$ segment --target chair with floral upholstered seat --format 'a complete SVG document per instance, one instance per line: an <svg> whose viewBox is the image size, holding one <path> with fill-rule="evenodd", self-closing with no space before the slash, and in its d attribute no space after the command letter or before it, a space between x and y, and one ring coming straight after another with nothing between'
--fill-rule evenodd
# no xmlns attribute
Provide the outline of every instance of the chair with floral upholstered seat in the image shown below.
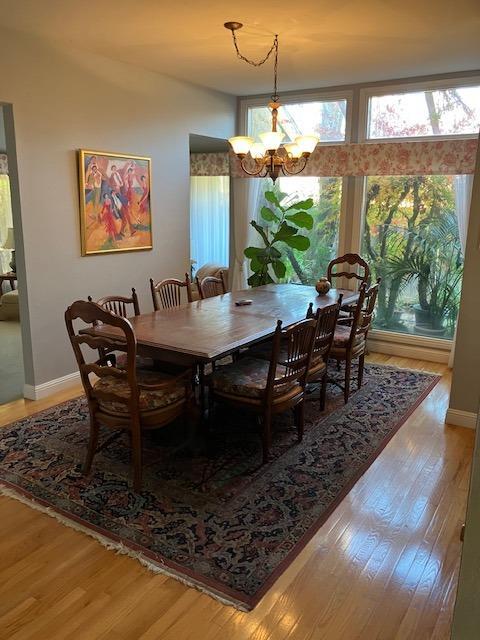
<svg viewBox="0 0 480 640"><path fill-rule="evenodd" d="M98 444L100 427L127 431L131 437L134 476L133 489L140 492L142 479L142 433L147 430L163 427L179 417L186 418L190 406L191 388L191 372L187 371L177 377L160 372L139 371L136 366L137 341L131 324L129 320L106 310L96 303L89 301L75 301L65 312L66 327L77 361L88 404L90 416L90 433L87 453L83 469L84 474L89 473ZM127 357L124 369L117 367L111 351L124 351ZM90 353L94 350L96 356L100 349L106 355L90 360L83 351ZM116 337L110 337L101 332L106 325ZM80 321L86 326L82 332L75 325Z"/></svg>
<svg viewBox="0 0 480 640"><path fill-rule="evenodd" d="M351 318L341 318L337 324L330 353L330 358L335 359L339 365L340 361L345 362L344 395L345 404L347 402L350 394L351 368L352 361L358 358L358 390L361 386L363 379L364 362L366 350L366 341L373 319L375 306L381 279L379 278L376 284L368 288L367 284L363 283L360 287L358 300Z"/></svg>
<svg viewBox="0 0 480 640"><path fill-rule="evenodd" d="M299 322L283 330L282 323L278 321L274 336L270 361L247 356L240 359L231 364L218 368L210 377L209 388L210 415L213 415L214 402L227 403L234 406L246 408L254 412L261 418L262 428L263 458L264 463L268 461L271 442L272 416L293 407L299 442L302 438L304 426L304 407L306 376L310 365L316 329L316 319L310 318Z"/></svg>
<svg viewBox="0 0 480 640"><path fill-rule="evenodd" d="M310 304L307 310L306 318L314 318L316 322L316 333L310 366L307 375L307 383L321 383L320 390L320 408L322 412L325 407L328 358L331 347L343 296L340 295L337 303L322 309L318 309L314 315L313 310L313 303ZM272 341L270 340L252 348L246 353L252 357L270 360L273 346ZM283 344L280 351L280 357L284 359L286 347Z"/></svg>
<svg viewBox="0 0 480 640"><path fill-rule="evenodd" d="M354 253L348 253L331 260L327 268L327 280L334 286L341 287L341 280L338 284L334 281L343 278L356 281L354 288L356 290L361 284L365 283L369 284L370 280L370 267L364 258L358 254ZM339 317L352 317L355 309L355 304L347 304L340 310Z"/></svg>

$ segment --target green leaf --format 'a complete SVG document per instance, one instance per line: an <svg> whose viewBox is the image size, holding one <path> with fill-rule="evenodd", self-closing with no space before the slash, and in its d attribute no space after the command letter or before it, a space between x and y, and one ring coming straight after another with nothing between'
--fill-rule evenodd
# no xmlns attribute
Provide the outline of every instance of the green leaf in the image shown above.
<svg viewBox="0 0 480 640"><path fill-rule="evenodd" d="M250 276L247 281L249 285L253 287L260 286L266 284L272 283L274 282L269 273L265 272L266 273L255 273Z"/></svg>
<svg viewBox="0 0 480 640"><path fill-rule="evenodd" d="M293 204L288 207L288 210L294 209L301 210L305 209L309 209L313 207L314 203L312 198L308 198L308 199Z"/></svg>
<svg viewBox="0 0 480 640"><path fill-rule="evenodd" d="M304 211L299 211L299 212L285 216L286 218L295 224L299 227L305 228L309 230L313 228L313 217L309 214Z"/></svg>
<svg viewBox="0 0 480 640"><path fill-rule="evenodd" d="M275 259L280 258L282 254L281 253L276 247L271 246L265 249L266 256L273 259Z"/></svg>
<svg viewBox="0 0 480 640"><path fill-rule="evenodd" d="M257 257L253 257L250 262L250 269L254 272L260 272L264 267L265 263L266 262L261 260Z"/></svg>
<svg viewBox="0 0 480 640"><path fill-rule="evenodd" d="M306 251L310 246L310 240L306 236L300 235L289 237L283 240L285 243L292 248L296 249L300 251Z"/></svg>
<svg viewBox="0 0 480 640"><path fill-rule="evenodd" d="M267 234L267 230L263 227L262 226L257 224L253 219L250 223L261 236L266 246L270 245Z"/></svg>
<svg viewBox="0 0 480 640"><path fill-rule="evenodd" d="M282 261L278 260L277 260L272 263L272 267L275 274L277 278L281 279L281 278L285 277L286 270L286 266L285 265Z"/></svg>
<svg viewBox="0 0 480 640"><path fill-rule="evenodd" d="M270 222L271 221L278 221L279 217L269 208L264 206L261 210L261 217L265 220Z"/></svg>
<svg viewBox="0 0 480 640"><path fill-rule="evenodd" d="M281 241L285 241L285 239L291 237L297 233L298 229L290 225L285 222L283 222L278 230L275 235L272 242Z"/></svg>
<svg viewBox="0 0 480 640"><path fill-rule="evenodd" d="M253 247L247 247L244 251L244 253L245 257L249 258L253 258L264 251L264 249L263 248Z"/></svg>

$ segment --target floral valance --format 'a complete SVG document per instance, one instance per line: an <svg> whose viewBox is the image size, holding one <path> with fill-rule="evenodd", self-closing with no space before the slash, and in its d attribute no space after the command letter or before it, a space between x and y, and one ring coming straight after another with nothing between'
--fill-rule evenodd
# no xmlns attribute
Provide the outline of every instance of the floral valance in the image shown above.
<svg viewBox="0 0 480 640"><path fill-rule="evenodd" d="M0 175L4 174L8 174L8 164L7 155L5 154L0 154Z"/></svg>
<svg viewBox="0 0 480 640"><path fill-rule="evenodd" d="M301 175L319 177L385 175L450 175L473 174L475 170L475 163L478 143L477 139L457 140L375 143L364 143L320 146L314 151ZM231 152L230 164L232 177L248 177L242 170L236 156Z"/></svg>
<svg viewBox="0 0 480 640"><path fill-rule="evenodd" d="M190 176L227 176L230 174L229 157L228 152L215 152L211 153L190 153Z"/></svg>

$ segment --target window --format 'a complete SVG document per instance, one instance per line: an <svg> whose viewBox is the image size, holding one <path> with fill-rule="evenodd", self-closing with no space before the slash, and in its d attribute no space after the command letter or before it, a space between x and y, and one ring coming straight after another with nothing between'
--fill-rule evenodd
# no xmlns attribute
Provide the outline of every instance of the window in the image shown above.
<svg viewBox="0 0 480 640"><path fill-rule="evenodd" d="M366 198L362 250L373 271L373 278L382 277L374 326L378 329L448 339L453 337L459 307L463 262L463 251L457 218L466 214L462 209L469 200L465 195L466 181L450 176L389 176L383 177L369 177L366 181Z"/></svg>
<svg viewBox="0 0 480 640"><path fill-rule="evenodd" d="M208 263L228 267L229 263L229 215L230 209L229 176L191 176L190 217L190 258L195 261L198 268Z"/></svg>
<svg viewBox="0 0 480 640"><path fill-rule="evenodd" d="M377 139L443 135L458 135L477 134L480 127L480 85L469 87L458 87L435 90L427 90L372 96L369 100L368 111L367 138Z"/></svg>
<svg viewBox="0 0 480 640"><path fill-rule="evenodd" d="M278 129L285 133L285 141L294 140L297 135L316 134L322 142L340 142L345 140L346 134L346 117L347 99L339 100L302 102L291 104L284 104L279 108L278 123ZM268 106L248 107L248 135L258 138L259 134L271 129L271 114Z"/></svg>
<svg viewBox="0 0 480 640"><path fill-rule="evenodd" d="M313 285L322 276L326 275L328 263L338 254L338 245L340 214L342 195L342 178L337 178L294 177L278 179L276 188L285 195L285 203L313 198L314 207L308 211L314 218L313 229L306 234L310 240L310 248L303 252L293 249L287 248L288 263L286 277L287 281Z"/></svg>

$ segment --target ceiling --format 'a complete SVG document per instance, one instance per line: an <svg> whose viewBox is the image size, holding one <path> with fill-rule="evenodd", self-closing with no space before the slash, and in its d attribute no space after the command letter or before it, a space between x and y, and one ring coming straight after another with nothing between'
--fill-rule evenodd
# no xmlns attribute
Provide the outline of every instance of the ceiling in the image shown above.
<svg viewBox="0 0 480 640"><path fill-rule="evenodd" d="M480 69L480 2L476 0L365 0L298 0L294 2L245 0L234 5L221 0L184 0L177 2L162 0L105 0L87 3L76 0L0 0L1 24L6 27L31 33L76 47L232 94L245 95L271 91L272 66L254 68L236 59L231 40L231 34L222 27L226 20L238 20L245 24L238 37L242 52L248 57L260 58L269 49L274 32L280 35L279 87L282 91L474 69Z"/></svg>

